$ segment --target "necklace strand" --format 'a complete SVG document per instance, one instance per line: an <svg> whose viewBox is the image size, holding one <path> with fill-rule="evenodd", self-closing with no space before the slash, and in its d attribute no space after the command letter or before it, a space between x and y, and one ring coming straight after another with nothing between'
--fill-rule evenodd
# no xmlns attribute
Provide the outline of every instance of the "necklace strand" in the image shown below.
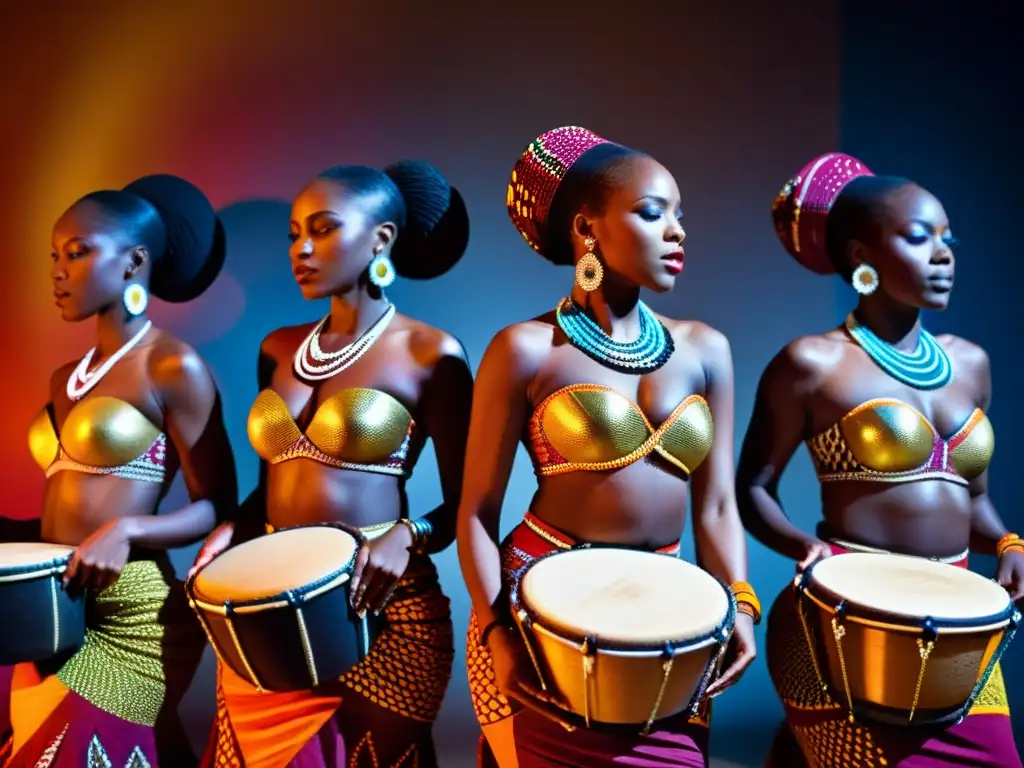
<svg viewBox="0 0 1024 768"><path fill-rule="evenodd" d="M119 361L132 349L137 345L152 327L152 321L148 319L141 329L95 370L90 372L88 368L96 351L96 346L89 350L72 372L67 381L66 390L67 397L71 401L79 400L95 387L113 367Z"/></svg>
<svg viewBox="0 0 1024 768"><path fill-rule="evenodd" d="M556 321L573 345L601 364L616 371L634 374L643 374L652 372L663 366L674 350L674 343L661 322L642 301L638 303L640 332L638 338L630 342L615 341L600 328L570 296L561 301L556 309Z"/></svg>
<svg viewBox="0 0 1024 768"><path fill-rule="evenodd" d="M907 385L920 390L933 390L945 386L952 378L952 366L947 354L934 337L926 329L921 329L916 347L913 352L905 352L882 340L868 327L859 323L852 311L847 317L845 327L849 335L868 355L872 360L890 376Z"/></svg>
<svg viewBox="0 0 1024 768"><path fill-rule="evenodd" d="M310 332L296 351L293 361L293 368L299 378L308 382L317 382L330 378L349 367L367 352L382 335L390 323L396 312L395 306L391 303L380 318L358 337L349 344L335 352L324 353L319 344L320 335L331 315L325 316Z"/></svg>

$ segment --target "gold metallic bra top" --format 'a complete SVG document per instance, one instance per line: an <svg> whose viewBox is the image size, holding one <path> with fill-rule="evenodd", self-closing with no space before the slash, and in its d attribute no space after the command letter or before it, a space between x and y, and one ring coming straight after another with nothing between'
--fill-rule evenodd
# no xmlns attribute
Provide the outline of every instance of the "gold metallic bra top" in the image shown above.
<svg viewBox="0 0 1024 768"><path fill-rule="evenodd" d="M347 388L334 393L320 404L304 433L299 428L284 400L272 388L261 391L251 407L247 425L248 436L253 447L262 459L272 464L300 458L310 459L331 467L399 476L408 475L408 448L415 424L410 414L400 402L385 392L366 388Z"/></svg>
<svg viewBox="0 0 1024 768"><path fill-rule="evenodd" d="M689 475L705 460L713 443L713 419L707 402L698 395L692 395L679 404L661 425L654 429L638 404L609 387L592 384L578 384L562 388L548 396L534 411L529 424L529 443L537 475L554 475L577 471L603 471L621 468L656 453Z"/></svg>
<svg viewBox="0 0 1024 768"><path fill-rule="evenodd" d="M807 441L820 481L853 480L883 482L904 482L923 479L940 479L964 485L986 471L994 450L994 433L990 421L980 409L975 409L965 423L949 438L940 436L932 423L914 407L895 399L873 399L852 410L836 424Z"/></svg>
<svg viewBox="0 0 1024 768"><path fill-rule="evenodd" d="M162 484L165 479L167 436L130 403L109 396L95 396L75 403L65 420L59 437L49 407L42 409L33 420L29 429L29 447L33 457L49 478L58 472L68 470L97 475L107 475Z"/></svg>

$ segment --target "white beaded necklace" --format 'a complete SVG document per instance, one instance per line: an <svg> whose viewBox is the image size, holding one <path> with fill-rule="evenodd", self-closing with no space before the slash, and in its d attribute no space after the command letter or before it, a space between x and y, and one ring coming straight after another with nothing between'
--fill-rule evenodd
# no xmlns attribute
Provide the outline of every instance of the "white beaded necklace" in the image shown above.
<svg viewBox="0 0 1024 768"><path fill-rule="evenodd" d="M133 348L137 345L152 327L152 321L148 320L137 333L95 370L90 372L88 368L96 351L96 347L92 348L81 360L69 377L66 387L66 392L69 400L74 401L80 399L93 389L112 368L118 362Z"/></svg>
<svg viewBox="0 0 1024 768"><path fill-rule="evenodd" d="M293 368L299 378L308 382L316 382L330 378L353 364L370 349L385 331L397 310L392 303L379 319L355 340L341 349L330 353L323 352L319 343L320 333L331 315L325 316L310 332L296 351L293 361Z"/></svg>

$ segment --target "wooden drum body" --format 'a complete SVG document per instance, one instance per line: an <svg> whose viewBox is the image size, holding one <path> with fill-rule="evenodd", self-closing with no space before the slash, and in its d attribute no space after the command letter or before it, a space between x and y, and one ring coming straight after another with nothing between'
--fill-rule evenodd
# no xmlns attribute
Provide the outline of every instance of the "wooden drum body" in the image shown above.
<svg viewBox="0 0 1024 768"><path fill-rule="evenodd" d="M62 576L74 552L73 547L45 543L0 543L0 665L42 661L77 650L85 641L85 595L70 596L62 587Z"/></svg>
<svg viewBox="0 0 1024 768"><path fill-rule="evenodd" d="M311 525L278 530L228 549L199 570L186 586L192 604L220 660L259 690L280 691L306 690L339 677L364 659L379 631L381 620L356 616L350 605L350 580L360 543L359 534L331 525Z"/></svg>
<svg viewBox="0 0 1024 768"><path fill-rule="evenodd" d="M1003 587L966 569L924 559L890 554L849 553L816 562L796 579L797 607L818 676L834 701L849 708L850 715L893 724L939 725L960 721L967 713L1014 634L1021 617Z"/></svg>
<svg viewBox="0 0 1024 768"><path fill-rule="evenodd" d="M730 591L707 572L674 556L610 547L584 547L545 555L522 568L512 592L513 612L542 686L566 710L568 723L595 728L643 727L645 733L654 722L697 707L727 645L735 622L736 604Z"/></svg>

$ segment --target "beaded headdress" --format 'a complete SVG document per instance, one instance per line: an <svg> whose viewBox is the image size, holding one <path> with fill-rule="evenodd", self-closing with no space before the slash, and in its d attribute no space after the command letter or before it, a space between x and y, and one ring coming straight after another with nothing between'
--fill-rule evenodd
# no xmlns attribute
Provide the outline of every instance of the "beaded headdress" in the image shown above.
<svg viewBox="0 0 1024 768"><path fill-rule="evenodd" d="M834 274L835 270L828 256L826 244L826 221L829 212L845 186L855 178L874 175L862 162L852 156L840 153L829 153L820 156L807 164L781 189L772 206L772 217L776 233L785 249L805 268L822 275Z"/></svg>
<svg viewBox="0 0 1024 768"><path fill-rule="evenodd" d="M539 253L543 253L547 243L547 219L556 190L570 168L589 149L609 142L586 128L575 126L564 126L544 133L531 142L514 166L507 192L507 208L514 225L529 245Z"/></svg>

